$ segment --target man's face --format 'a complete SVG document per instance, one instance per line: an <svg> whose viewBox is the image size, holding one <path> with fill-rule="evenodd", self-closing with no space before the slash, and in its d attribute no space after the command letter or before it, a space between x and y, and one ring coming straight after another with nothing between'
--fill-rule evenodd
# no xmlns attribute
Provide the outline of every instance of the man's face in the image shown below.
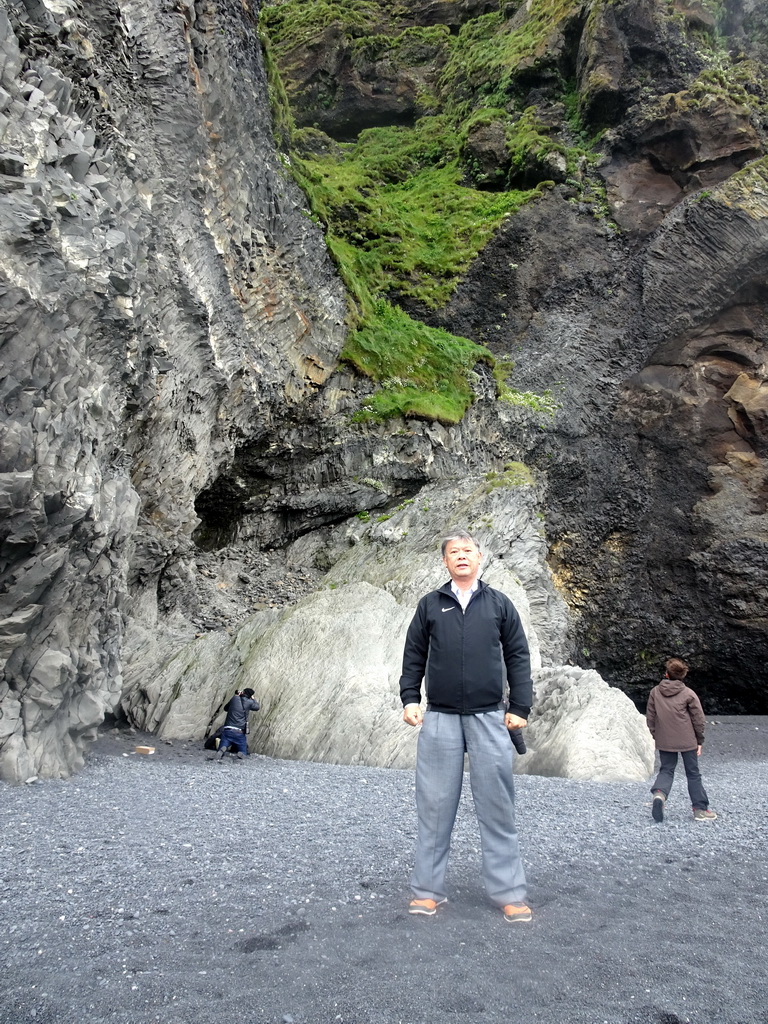
<svg viewBox="0 0 768 1024"><path fill-rule="evenodd" d="M472 541L464 539L451 540L446 547L444 558L444 562L452 579L460 586L466 587L471 586L477 576L481 559L481 552Z"/></svg>

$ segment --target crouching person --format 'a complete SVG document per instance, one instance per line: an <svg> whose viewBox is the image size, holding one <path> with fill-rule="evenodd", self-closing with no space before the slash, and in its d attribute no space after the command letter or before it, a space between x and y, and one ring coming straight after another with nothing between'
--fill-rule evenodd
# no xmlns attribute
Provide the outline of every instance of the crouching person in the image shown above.
<svg viewBox="0 0 768 1024"><path fill-rule="evenodd" d="M227 717L221 733L218 760L221 761L227 751L234 752L239 760L248 755L247 744L248 720L250 712L260 710L260 704L253 697L255 691L251 688L245 688L234 695L226 706Z"/></svg>

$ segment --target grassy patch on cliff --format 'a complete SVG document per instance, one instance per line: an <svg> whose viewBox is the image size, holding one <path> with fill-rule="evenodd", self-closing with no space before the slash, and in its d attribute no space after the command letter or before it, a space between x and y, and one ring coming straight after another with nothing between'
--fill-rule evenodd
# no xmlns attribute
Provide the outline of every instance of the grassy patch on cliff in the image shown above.
<svg viewBox="0 0 768 1024"><path fill-rule="evenodd" d="M766 204L764 199L768 192L768 154L751 163L732 175L719 191L720 198L730 206L737 206L748 210L752 208L764 208Z"/></svg>
<svg viewBox="0 0 768 1024"><path fill-rule="evenodd" d="M462 137L453 120L444 115L422 118L413 128L387 127L363 131L355 143L340 147L336 155L292 156L293 171L325 229L328 245L348 289L353 306L352 329L342 356L382 386L356 418L363 420L409 415L451 423L459 422L473 400L473 366L479 361L495 363L489 350L469 340L424 325L388 301L404 295L435 309L448 300L457 282L503 220L539 192L535 189L487 193L465 186L460 157ZM302 132L297 131L293 140L301 148Z"/></svg>
<svg viewBox="0 0 768 1024"><path fill-rule="evenodd" d="M406 11L361 0L309 3L287 0L263 9L261 22L273 68L279 64L284 83L270 83L280 138L287 142L291 171L308 198L312 214L324 225L328 245L351 297L350 335L342 356L382 385L360 414L362 419L404 414L457 423L473 400L473 369L479 361L495 365L491 352L470 340L432 329L408 316L396 303L406 296L433 310L445 305L463 275L503 221L540 192L540 187L513 189L499 182L495 191L477 190L465 148L469 131L485 119L500 119L506 137L510 175L526 164L525 184L536 183L537 161L558 150L570 168L579 156L552 141L530 115L516 116L500 105L496 110L477 109L481 99L466 105L461 64L468 59L487 84L505 64L502 92L509 84L515 60L541 50L563 11L570 12L574 0L535 0L522 28L512 31L499 13L470 20L455 36L444 26L404 26ZM300 101L290 79L302 52L326 31L336 32L357 68L384 59L388 65L410 67L432 61L445 72L431 95L418 98L422 109L441 111L421 118L412 125L372 128L361 132L354 143L318 145L318 129L286 130L286 103ZM507 397L515 393L496 371L497 387ZM523 404L538 410L537 397L525 392Z"/></svg>
<svg viewBox="0 0 768 1024"><path fill-rule="evenodd" d="M272 40L278 60L283 58L294 49L300 46L313 43L321 33L337 23L347 35L364 36L375 33L382 20L381 5L373 0L336 0L288 0L288 2L264 5L261 13L260 24Z"/></svg>
<svg viewBox="0 0 768 1024"><path fill-rule="evenodd" d="M508 5L467 22L459 32L440 81L441 92L458 108L467 112L478 105L504 105L514 91L517 80L556 57L556 48L549 44L565 20L579 12L581 5L577 0L530 0L530 5L525 8L525 17L519 17L517 9L511 17L507 16Z"/></svg>
<svg viewBox="0 0 768 1024"><path fill-rule="evenodd" d="M422 118L413 128L390 127L365 130L342 157L294 158L297 175L330 236L345 241L358 252L331 245L341 268L348 263L352 272L346 279L365 317L369 313L363 295L407 295L434 309L446 303L456 283L505 216L516 211L539 191L482 192L463 185L464 173L459 158L460 138L446 116Z"/></svg>
<svg viewBox="0 0 768 1024"><path fill-rule="evenodd" d="M493 363L493 357L487 349L471 341L413 320L401 309L384 300L379 300L363 323L350 334L343 356L382 385L366 402L355 418L359 420L380 420L399 415L408 415L450 423L457 422L457 409L466 410L474 398L470 382L474 366L479 362Z"/></svg>
<svg viewBox="0 0 768 1024"><path fill-rule="evenodd" d="M485 489L487 493L498 488L509 488L535 484L535 479L530 469L523 462L516 461L505 464L504 472L493 471L486 473L485 478L486 482Z"/></svg>
<svg viewBox="0 0 768 1024"><path fill-rule="evenodd" d="M764 114L768 113L768 77L758 63L753 60L743 60L733 63L728 55L718 54L690 85L688 90L693 102L703 105L708 102L727 103L742 107L747 111L757 109Z"/></svg>
<svg viewBox="0 0 768 1024"><path fill-rule="evenodd" d="M427 117L411 129L393 127L367 130L338 157L292 158L296 177L311 201L313 211L325 225L328 243L354 304L353 328L341 356L382 385L356 418L363 420L409 415L451 423L459 422L473 400L473 368L478 362L495 363L488 349L467 339L424 325L385 299L394 296L410 296L435 309L447 301L456 283L504 218L537 194L537 190L490 193L465 187L459 157L460 138L447 117ZM530 407L539 410L531 395Z"/></svg>

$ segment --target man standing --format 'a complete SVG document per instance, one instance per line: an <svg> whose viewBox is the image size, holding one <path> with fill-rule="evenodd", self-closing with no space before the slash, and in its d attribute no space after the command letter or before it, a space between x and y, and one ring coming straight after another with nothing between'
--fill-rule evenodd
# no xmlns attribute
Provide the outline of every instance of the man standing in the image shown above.
<svg viewBox="0 0 768 1024"><path fill-rule="evenodd" d="M400 687L405 723L422 726L417 747L416 788L418 831L409 913L432 916L446 899L445 879L451 836L462 787L465 750L469 754L471 788L481 836L483 876L487 892L509 922L529 922L533 914L525 903L526 883L514 820L513 753L508 730L525 726L532 700L529 648L520 618L509 598L477 579L482 555L476 542L466 531L457 530L443 540L441 554L452 580L421 599L406 636ZM425 682L427 709L423 716L420 706L422 678Z"/></svg>

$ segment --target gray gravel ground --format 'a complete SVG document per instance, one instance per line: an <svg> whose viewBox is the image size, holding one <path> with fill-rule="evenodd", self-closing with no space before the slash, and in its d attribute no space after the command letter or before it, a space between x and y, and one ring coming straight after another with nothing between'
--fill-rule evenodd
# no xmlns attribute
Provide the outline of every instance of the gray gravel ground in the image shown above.
<svg viewBox="0 0 768 1024"><path fill-rule="evenodd" d="M479 876L479 843L469 795L462 804L452 851L452 900L435 919L414 919L405 912L415 821L412 772L279 761L259 757L215 765L198 746L160 746L152 757L130 753L139 737L110 733L98 740L83 772L69 780L0 788L0 914L0 1020L5 1024L211 1024L226 1019L243 1024L431 1024L442 1022L588 1024L768 1024L768 973L765 950L768 927L768 718L728 717L711 724L701 768L718 821L694 824L681 779L676 780L665 824L653 823L646 783L601 784L518 776L518 819L534 914L533 923L509 925L485 899Z"/></svg>

